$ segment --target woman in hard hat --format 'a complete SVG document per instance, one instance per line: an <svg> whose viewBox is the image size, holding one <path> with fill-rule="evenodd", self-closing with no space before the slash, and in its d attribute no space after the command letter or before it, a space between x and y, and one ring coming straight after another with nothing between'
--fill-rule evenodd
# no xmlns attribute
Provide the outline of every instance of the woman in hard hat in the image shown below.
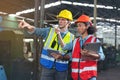
<svg viewBox="0 0 120 80"><path fill-rule="evenodd" d="M62 41L60 37L59 38L60 42L61 40L61 45L63 46L63 50L72 50L72 59L71 68L72 70L71 75L73 79L74 80L96 80L97 74L97 61L100 60L104 60L105 57L103 53L102 47L100 47L99 51L95 51L82 49L83 45L88 44L86 43L101 42L92 34L94 34L96 30L95 27L92 26L91 21L89 16L83 14L83 15L80 16L75 23L76 23L77 27L77 30L80 35L80 37L76 38L74 41L67 44L66 44Z"/></svg>
<svg viewBox="0 0 120 80"><path fill-rule="evenodd" d="M32 26L24 21L21 21L19 25L20 28L27 28L28 31L33 33L34 34L38 36L42 36L44 39L45 40L42 52L41 54L40 63L42 66L41 80L65 80L67 76L68 64L69 56L64 54L68 53L66 52L68 51L63 51L61 47L60 42L58 40L58 36L55 30L57 29L55 28L36 28L33 26ZM64 9L66 10L62 10L57 17L58 18L58 22L59 26L58 27L62 38L65 43L69 43L70 42L74 39L74 35L68 31L68 26L69 28L70 23L73 19L72 17L72 13L68 10ZM49 52L48 52L48 49L52 51L54 52ZM57 53L54 51L60 51ZM59 59L58 56L61 56Z"/></svg>

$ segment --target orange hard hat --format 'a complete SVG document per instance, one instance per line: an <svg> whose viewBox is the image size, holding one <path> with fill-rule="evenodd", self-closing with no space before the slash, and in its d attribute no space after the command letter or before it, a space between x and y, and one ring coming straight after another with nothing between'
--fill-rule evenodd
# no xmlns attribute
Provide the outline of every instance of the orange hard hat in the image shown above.
<svg viewBox="0 0 120 80"><path fill-rule="evenodd" d="M75 23L82 22L91 22L90 17L84 14L80 16L75 22Z"/></svg>

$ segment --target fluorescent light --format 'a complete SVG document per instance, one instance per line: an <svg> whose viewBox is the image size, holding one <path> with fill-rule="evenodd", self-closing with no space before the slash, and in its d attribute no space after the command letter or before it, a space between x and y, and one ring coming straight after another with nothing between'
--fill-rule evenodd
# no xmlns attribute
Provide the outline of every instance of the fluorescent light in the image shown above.
<svg viewBox="0 0 120 80"><path fill-rule="evenodd" d="M34 12L36 10L33 8L31 9L29 9L18 12L16 12L16 15L19 15L29 13Z"/></svg>
<svg viewBox="0 0 120 80"><path fill-rule="evenodd" d="M8 13L0 11L0 14L7 15L5 14L9 14Z"/></svg>
<svg viewBox="0 0 120 80"><path fill-rule="evenodd" d="M63 4L68 4L75 5L88 7L92 7L93 9L94 5L95 4L82 3L77 2L65 1L55 1L57 2L47 4L46 3L45 8L49 8L55 6L57 6ZM16 12L16 15L19 15L33 12L36 10L33 8L31 9L24 10L22 11ZM113 9L113 7L112 6L98 5L97 4L97 8L111 9ZM120 10L120 8L117 9ZM39 9L40 11L40 6Z"/></svg>
<svg viewBox="0 0 120 80"><path fill-rule="evenodd" d="M8 16L12 17L16 17L18 15L14 14L9 14Z"/></svg>
<svg viewBox="0 0 120 80"><path fill-rule="evenodd" d="M83 5L83 3L73 2L73 5L84 6L87 6L85 4Z"/></svg>
<svg viewBox="0 0 120 80"><path fill-rule="evenodd" d="M68 1L61 1L61 3L66 4L72 4L72 2Z"/></svg>
<svg viewBox="0 0 120 80"><path fill-rule="evenodd" d="M58 2L56 2L48 4L45 5L45 8L51 8L49 7L57 6L61 4L59 0Z"/></svg>
<svg viewBox="0 0 120 80"><path fill-rule="evenodd" d="M57 6L63 4L67 4L80 6L91 7L93 8L94 6L94 4L82 3L77 2L67 1L61 0L63 1L58 1L51 3L45 5L45 8L49 8L55 6ZM16 15L18 15L30 13L35 11L35 9L33 8L25 10L17 12L16 11ZM100 20L104 20L112 22L116 22L120 23L120 21L113 19L108 19L97 17L96 19ZM112 9L113 9L113 6L97 5L97 8ZM41 9L40 5L39 7L39 11ZM90 18L95 19L93 17ZM117 9L120 10L120 8Z"/></svg>

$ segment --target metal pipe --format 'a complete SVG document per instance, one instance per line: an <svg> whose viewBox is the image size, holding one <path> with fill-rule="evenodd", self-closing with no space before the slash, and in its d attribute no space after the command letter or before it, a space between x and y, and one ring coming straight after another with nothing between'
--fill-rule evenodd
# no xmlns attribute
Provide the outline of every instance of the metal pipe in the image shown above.
<svg viewBox="0 0 120 80"><path fill-rule="evenodd" d="M44 9L45 1L46 0L41 0L41 4L40 13L40 27L43 27L44 25L44 13L45 9L44 11L45 7Z"/></svg>
<svg viewBox="0 0 120 80"><path fill-rule="evenodd" d="M96 27L96 22L97 10L97 0L94 0L94 15L93 13L94 17L94 27Z"/></svg>
<svg viewBox="0 0 120 80"><path fill-rule="evenodd" d="M115 44L114 42L115 45L116 50L117 48L117 21L115 24ZM115 11L115 13L118 13L117 9L119 9L117 7L113 7L113 8Z"/></svg>
<svg viewBox="0 0 120 80"><path fill-rule="evenodd" d="M38 45L39 41L38 43L38 37L36 35L34 38L35 48L35 52L34 56L35 62L35 79L38 80L39 80L40 76L39 75L39 51L40 53L39 48L39 43ZM35 0L35 6L34 19L35 19L34 23L35 27L39 27L39 23L38 22L40 17L39 16L39 6L40 0Z"/></svg>
<svg viewBox="0 0 120 80"><path fill-rule="evenodd" d="M117 23L115 23L115 47L117 50Z"/></svg>
<svg viewBox="0 0 120 80"><path fill-rule="evenodd" d="M40 12L40 20L39 18L40 22L40 27L41 29L44 25L44 11L45 7L44 9L45 1L46 0L41 0L41 4L39 5L41 5ZM38 47L39 51L39 54L41 54L43 46L43 41L42 37L39 37L39 49ZM39 66L39 74L41 77L41 73L42 69L41 66ZM38 56L41 57L41 55Z"/></svg>

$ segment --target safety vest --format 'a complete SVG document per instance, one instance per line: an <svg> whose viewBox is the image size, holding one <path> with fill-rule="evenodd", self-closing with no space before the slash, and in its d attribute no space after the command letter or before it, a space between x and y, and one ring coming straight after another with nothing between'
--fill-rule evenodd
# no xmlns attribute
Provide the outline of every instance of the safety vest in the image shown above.
<svg viewBox="0 0 120 80"><path fill-rule="evenodd" d="M48 49L57 50L61 53L63 54L61 55L64 55L66 51L64 52L62 49L62 48L58 42L58 38L54 28L50 28L50 31L47 38L46 38L42 52L40 60L40 63L45 67L50 69L50 68L54 67L57 68L55 69L59 71L63 71L67 70L68 66L68 61L57 60L55 59L51 56L49 54L47 50ZM74 39L74 35L69 32L68 32L64 35L63 39L64 43L68 43L72 41Z"/></svg>
<svg viewBox="0 0 120 80"><path fill-rule="evenodd" d="M89 80L91 77L96 76L97 76L97 61L95 60L84 60L84 62L81 58L81 52L80 54L81 50L80 41L78 37L76 40L75 38L74 45L72 55L72 62L71 66L72 70L72 75L71 73L73 80L78 80L79 77L81 80ZM94 36L90 35L87 40L86 40L84 44L92 42L96 42L96 38Z"/></svg>

